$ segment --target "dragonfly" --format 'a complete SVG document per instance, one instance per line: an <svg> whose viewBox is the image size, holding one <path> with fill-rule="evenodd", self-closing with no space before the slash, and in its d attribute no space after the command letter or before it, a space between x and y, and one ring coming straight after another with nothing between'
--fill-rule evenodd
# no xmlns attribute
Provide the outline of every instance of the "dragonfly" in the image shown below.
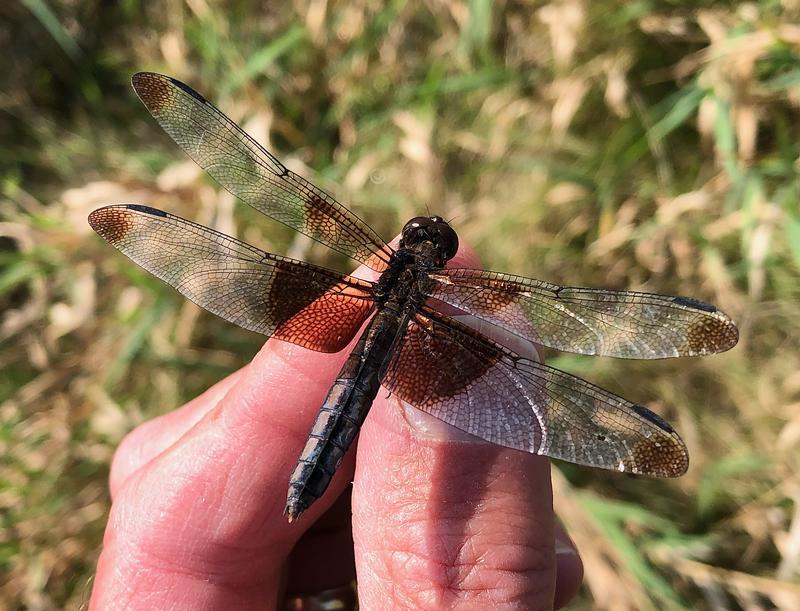
<svg viewBox="0 0 800 611"><path fill-rule="evenodd" d="M172 77L141 71L132 77L133 89L154 118L176 143L221 186L260 212L376 271L377 281L368 281L298 260L268 253L237 239L169 213L141 204L112 204L92 211L88 220L93 230L132 260L206 310L245 329L323 353L340 353L360 334L322 404L289 482L285 514L290 522L298 519L326 490L343 457L353 443L381 387L407 403L471 435L494 444L581 465L654 477L677 477L687 472L689 461L686 445L670 424L649 409L527 356L465 324L461 316L444 314L441 304L503 331L508 336L570 353L635 359L654 359L705 355L729 350L738 342L738 330L731 318L713 305L693 298L631 291L563 286L519 276L476 269L446 267L460 245L456 231L440 216L419 216L404 225L398 247L389 246L372 228L334 198L288 168L194 89Z"/></svg>

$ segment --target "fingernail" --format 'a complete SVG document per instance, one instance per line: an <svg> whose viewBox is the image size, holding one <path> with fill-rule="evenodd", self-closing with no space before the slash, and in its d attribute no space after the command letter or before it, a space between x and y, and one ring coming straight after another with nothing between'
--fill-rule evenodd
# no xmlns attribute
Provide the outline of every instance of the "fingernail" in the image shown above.
<svg viewBox="0 0 800 611"><path fill-rule="evenodd" d="M511 332L471 315L450 316L459 322L488 337L494 341L508 348L520 356L539 362L543 361L539 346L535 342L525 338L518 334ZM530 326L526 331L526 337L536 339L538 335L534 327Z"/></svg>
<svg viewBox="0 0 800 611"><path fill-rule="evenodd" d="M555 542L556 562L556 589L554 601L554 609L559 609L568 605L580 588L584 572L582 561L576 547L564 532L562 537L557 537Z"/></svg>
<svg viewBox="0 0 800 611"><path fill-rule="evenodd" d="M572 555L577 556L578 554L577 547L559 522L559 527L556 528L555 545L555 552L557 556L562 555Z"/></svg>

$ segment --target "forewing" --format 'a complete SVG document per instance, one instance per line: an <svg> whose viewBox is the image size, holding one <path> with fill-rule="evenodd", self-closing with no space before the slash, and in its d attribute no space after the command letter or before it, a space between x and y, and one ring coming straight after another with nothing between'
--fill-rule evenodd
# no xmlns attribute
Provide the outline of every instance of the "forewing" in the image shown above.
<svg viewBox="0 0 800 611"><path fill-rule="evenodd" d="M387 389L412 405L472 435L496 444L584 465L658 477L677 477L688 469L688 454L683 442L670 425L645 407L630 402L576 377L515 354L452 319L447 319L427 309L409 324L407 334L388 367L382 383Z"/></svg>
<svg viewBox="0 0 800 611"><path fill-rule="evenodd" d="M329 195L286 167L200 94L178 80L154 73L139 72L132 79L134 89L151 114L184 151L226 189L257 210L378 271L384 270L392 250L369 226Z"/></svg>
<svg viewBox="0 0 800 611"><path fill-rule="evenodd" d="M559 286L527 278L473 269L444 269L431 272L421 286L425 294L538 343L559 350L585 354L643 359L701 355L725 351L733 347L738 341L738 330L730 318L712 305L689 298L628 291L619 291Z"/></svg>
<svg viewBox="0 0 800 611"><path fill-rule="evenodd" d="M171 285L188 298L208 311L243 328L322 352L337 352L347 345L370 313L372 302L369 283L312 265L270 254L208 228L153 208L132 204L101 207L90 214L89 223L97 233L145 269Z"/></svg>

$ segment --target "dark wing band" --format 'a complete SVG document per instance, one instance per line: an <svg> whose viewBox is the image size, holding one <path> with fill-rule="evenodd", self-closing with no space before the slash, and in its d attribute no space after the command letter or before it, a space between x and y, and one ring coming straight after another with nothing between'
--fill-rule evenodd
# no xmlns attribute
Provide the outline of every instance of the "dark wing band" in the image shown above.
<svg viewBox="0 0 800 611"><path fill-rule="evenodd" d="M154 73L140 72L131 77L134 89L151 114L183 150L227 190L260 212L378 271L383 271L392 250L368 225L326 193L290 170L196 91L178 80Z"/></svg>
<svg viewBox="0 0 800 611"><path fill-rule="evenodd" d="M210 312L243 328L322 352L338 352L349 343L371 311L372 305L370 283L312 265L270 254L208 228L150 207L124 204L100 208L90 214L89 223L98 234L146 270L171 285L188 298Z"/></svg>
<svg viewBox="0 0 800 611"><path fill-rule="evenodd" d="M585 354L643 359L701 355L725 351L733 347L738 341L738 330L730 318L712 305L688 298L636 292L568 287L563 287L523 277L471 269L444 269L431 272L421 286L425 294L539 344L565 351Z"/></svg>
<svg viewBox="0 0 800 611"><path fill-rule="evenodd" d="M407 334L388 367L382 383L387 389L412 405L470 434L499 445L594 467L660 477L678 477L688 469L688 453L680 437L664 420L643 406L634 404L574 376L517 355L454 320L445 318L427 309L409 324Z"/></svg>

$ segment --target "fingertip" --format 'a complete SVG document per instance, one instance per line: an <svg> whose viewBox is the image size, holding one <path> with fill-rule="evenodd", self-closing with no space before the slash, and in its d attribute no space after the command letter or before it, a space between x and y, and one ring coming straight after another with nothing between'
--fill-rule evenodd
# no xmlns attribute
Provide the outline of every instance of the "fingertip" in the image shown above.
<svg viewBox="0 0 800 611"><path fill-rule="evenodd" d="M572 549L569 553L556 553L556 583L554 601L554 608L558 609L567 606L577 594L581 586L584 572L582 561L576 550Z"/></svg>
<svg viewBox="0 0 800 611"><path fill-rule="evenodd" d="M460 242L459 249L455 257L449 261L447 267L458 268L465 268L482 269L480 258L476 252L470 244L464 242Z"/></svg>
<svg viewBox="0 0 800 611"><path fill-rule="evenodd" d="M556 523L555 538L556 566L556 584L554 602L554 608L558 609L567 605L577 594L583 581L584 567L579 553L574 543L561 525Z"/></svg>

